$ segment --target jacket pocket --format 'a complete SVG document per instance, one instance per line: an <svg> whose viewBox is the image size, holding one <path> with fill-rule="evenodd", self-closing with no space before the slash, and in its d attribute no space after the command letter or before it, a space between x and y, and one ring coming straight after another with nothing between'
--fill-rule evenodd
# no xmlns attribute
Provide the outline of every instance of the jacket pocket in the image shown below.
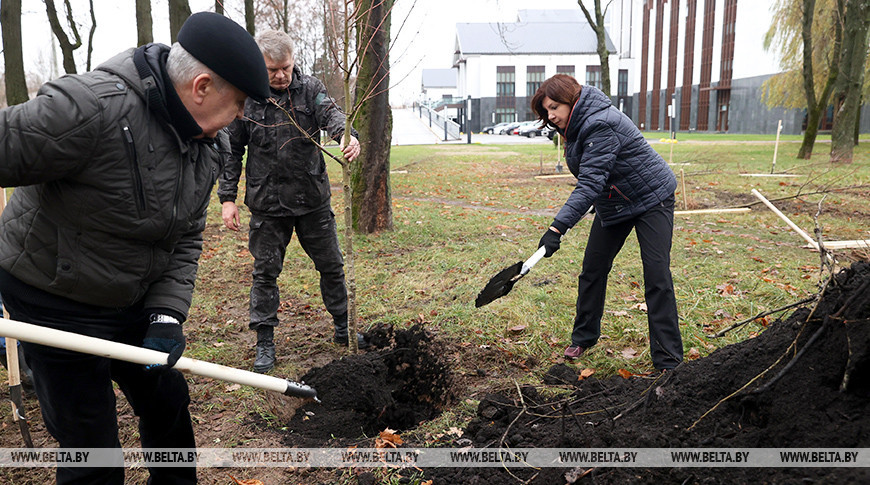
<svg viewBox="0 0 870 485"><path fill-rule="evenodd" d="M619 188L614 185L611 185L609 194L607 199L620 198L625 201L630 203L631 199L626 196Z"/></svg>
<svg viewBox="0 0 870 485"><path fill-rule="evenodd" d="M140 166L135 146L133 135L129 125L126 120L122 120L121 128L123 141L125 152L130 163L130 168L133 182L134 200L137 211L137 215L141 217L145 210L145 195L144 186L140 170Z"/></svg>

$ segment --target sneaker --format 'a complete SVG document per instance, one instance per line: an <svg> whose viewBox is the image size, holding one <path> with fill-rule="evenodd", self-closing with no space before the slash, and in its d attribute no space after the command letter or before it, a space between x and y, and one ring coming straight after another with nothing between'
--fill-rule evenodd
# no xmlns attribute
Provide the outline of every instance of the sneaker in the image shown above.
<svg viewBox="0 0 870 485"><path fill-rule="evenodd" d="M565 349L564 354L564 358L571 360L578 358L585 352L585 349L579 346L571 345Z"/></svg>
<svg viewBox="0 0 870 485"><path fill-rule="evenodd" d="M364 349L369 348L371 344L365 339L364 335L357 333L357 343L359 349ZM333 338L333 342L339 345L343 346L347 346L349 344L348 335L340 336L336 334Z"/></svg>

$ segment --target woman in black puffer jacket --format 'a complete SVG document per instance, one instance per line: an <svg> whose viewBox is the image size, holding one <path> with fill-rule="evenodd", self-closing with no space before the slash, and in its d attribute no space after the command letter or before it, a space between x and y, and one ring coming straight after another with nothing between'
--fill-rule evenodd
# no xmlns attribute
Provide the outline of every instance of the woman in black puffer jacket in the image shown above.
<svg viewBox="0 0 870 485"><path fill-rule="evenodd" d="M594 205L596 214L591 227L579 280L576 313L570 346L563 352L566 358L575 359L598 341L604 307L607 278L614 259L633 227L637 235L643 266L652 362L657 369L672 369L682 361L683 351L670 266L676 179L666 162L650 147L632 121L615 107L604 93L591 86L580 86L572 76L557 74L544 82L533 97L531 105L540 120L564 136L567 166L578 180L576 186L542 238L539 246L546 247L546 257L550 257L559 247L561 237Z"/></svg>

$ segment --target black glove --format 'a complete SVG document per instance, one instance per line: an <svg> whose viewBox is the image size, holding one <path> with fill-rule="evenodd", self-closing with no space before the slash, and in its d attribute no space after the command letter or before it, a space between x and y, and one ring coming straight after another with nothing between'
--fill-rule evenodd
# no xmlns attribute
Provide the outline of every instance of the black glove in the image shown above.
<svg viewBox="0 0 870 485"><path fill-rule="evenodd" d="M151 314L151 322L144 337L143 347L169 354L167 364L168 369L173 367L181 356L185 348L186 340L183 332L183 328L179 321L174 317L162 314ZM146 370L162 366L156 364L146 365Z"/></svg>
<svg viewBox="0 0 870 485"><path fill-rule="evenodd" d="M545 247L546 251L544 257L548 258L552 256L560 247L561 234L558 233L548 228L539 243L539 247Z"/></svg>

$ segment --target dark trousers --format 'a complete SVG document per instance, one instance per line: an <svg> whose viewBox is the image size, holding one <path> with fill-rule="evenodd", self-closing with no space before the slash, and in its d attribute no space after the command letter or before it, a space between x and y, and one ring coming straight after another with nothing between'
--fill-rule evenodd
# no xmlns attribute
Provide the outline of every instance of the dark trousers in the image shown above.
<svg viewBox="0 0 870 485"><path fill-rule="evenodd" d="M572 344L587 348L596 344L600 336L601 319L603 315L608 275L613 266L613 262L633 227L638 239L642 259L652 362L657 369L673 368L682 361L683 351L673 284L670 268L670 252L673 229L674 197L671 198L633 219L602 228L599 216L594 217L585 252L582 271L578 279L578 294L572 340Z"/></svg>
<svg viewBox="0 0 870 485"><path fill-rule="evenodd" d="M196 448L188 406L190 400L187 384L180 371L164 369L146 372L143 366L46 346L22 342L22 347L35 376L35 388L46 427L62 448L119 448L116 401L112 381L116 382L138 417L141 446L145 448ZM43 326L133 345L141 346L148 323L143 317L141 309L82 311L39 306L23 301L12 294L4 293L4 304L13 319ZM119 467L84 468L72 467L57 467L57 484L124 484L124 473L122 457L119 450ZM150 469L149 484L159 485L196 484L196 468L155 467Z"/></svg>
<svg viewBox="0 0 870 485"><path fill-rule="evenodd" d="M261 326L278 326L277 312L280 300L277 279L281 272L287 247L295 230L301 246L312 261L320 275L320 288L323 301L328 312L335 318L347 314L347 294L342 256L337 235L334 215L330 207L307 214L293 217L266 217L256 214L251 215L249 235L249 249L254 258L253 281L250 296L250 329L256 329Z"/></svg>

